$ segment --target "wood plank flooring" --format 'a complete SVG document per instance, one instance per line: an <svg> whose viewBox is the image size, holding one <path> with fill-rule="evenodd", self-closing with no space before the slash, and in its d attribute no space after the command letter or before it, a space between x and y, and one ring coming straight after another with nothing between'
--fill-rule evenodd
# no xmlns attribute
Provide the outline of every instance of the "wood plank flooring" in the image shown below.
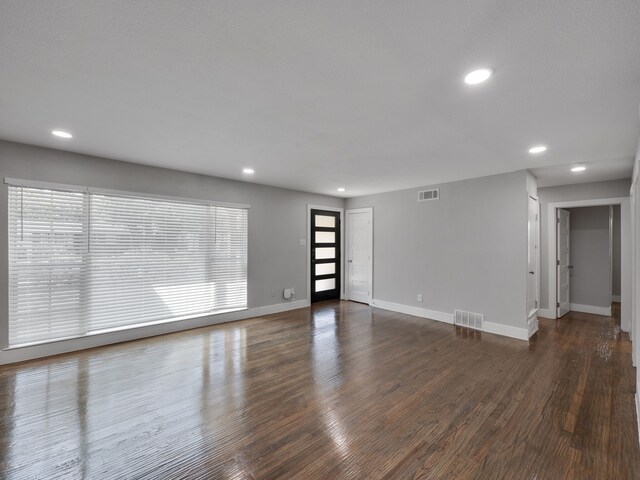
<svg viewBox="0 0 640 480"><path fill-rule="evenodd" d="M450 325L345 302L328 302L306 309L106 347L0 368L0 479L268 479L272 478L325 479L621 479L640 479L640 454L637 441L631 344L615 318L573 313L558 321L541 320L541 330L530 343L456 328Z"/></svg>

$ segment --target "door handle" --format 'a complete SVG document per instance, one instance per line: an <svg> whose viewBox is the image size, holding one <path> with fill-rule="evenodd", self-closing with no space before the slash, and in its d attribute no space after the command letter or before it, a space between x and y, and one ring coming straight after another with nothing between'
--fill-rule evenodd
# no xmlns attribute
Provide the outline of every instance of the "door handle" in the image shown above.
<svg viewBox="0 0 640 480"><path fill-rule="evenodd" d="M352 263L352 260L350 259L349 258L348 263Z"/></svg>
<svg viewBox="0 0 640 480"><path fill-rule="evenodd" d="M566 268L572 269L575 267L572 265L568 265L568 267Z"/></svg>
<svg viewBox="0 0 640 480"><path fill-rule="evenodd" d="M533 274L536 272L533 271L529 271L529 274Z"/></svg>

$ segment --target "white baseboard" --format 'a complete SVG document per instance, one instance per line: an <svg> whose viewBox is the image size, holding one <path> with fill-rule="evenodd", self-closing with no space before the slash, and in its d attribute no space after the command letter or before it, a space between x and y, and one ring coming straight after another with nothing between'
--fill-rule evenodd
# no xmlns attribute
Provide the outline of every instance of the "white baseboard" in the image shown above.
<svg viewBox="0 0 640 480"><path fill-rule="evenodd" d="M0 352L0 365L18 362L43 357L134 340L203 327L298 309L308 307L311 303L307 300L297 300L288 302L218 314L198 317L172 322L136 327L129 329L116 331L42 344L2 350Z"/></svg>
<svg viewBox="0 0 640 480"><path fill-rule="evenodd" d="M371 306L382 309L438 321L450 324L454 324L454 315L448 313L412 306L374 299L371 303ZM484 332L491 333L523 340L528 340L528 330L525 328L512 327L510 326L484 321Z"/></svg>
<svg viewBox="0 0 640 480"><path fill-rule="evenodd" d="M250 314L243 318L250 318L293 310L310 306L310 302L307 300L296 300L288 302L276 304L265 306L252 308L245 311Z"/></svg>
<svg viewBox="0 0 640 480"><path fill-rule="evenodd" d="M638 426L638 431L639 435L638 438L639 444L640 446L640 396L640 392L636 392L635 398L636 400L636 415Z"/></svg>
<svg viewBox="0 0 640 480"><path fill-rule="evenodd" d="M528 330L529 329L516 327L490 322L484 321L484 331L490 333L514 338L522 340L528 340L529 337Z"/></svg>
<svg viewBox="0 0 640 480"><path fill-rule="evenodd" d="M535 334L539 329L539 325L537 312L534 312L527 320L527 330L528 338L529 338Z"/></svg>
<svg viewBox="0 0 640 480"><path fill-rule="evenodd" d="M604 307L588 305L577 304L571 303L570 306L570 310L572 311L584 313L594 314L606 316L611 316L611 307Z"/></svg>
<svg viewBox="0 0 640 480"><path fill-rule="evenodd" d="M539 317L550 319L556 319L556 311L551 309L539 309L538 314Z"/></svg>
<svg viewBox="0 0 640 480"><path fill-rule="evenodd" d="M621 301L621 296L619 295L612 295L612 301L615 302L620 303Z"/></svg>
<svg viewBox="0 0 640 480"><path fill-rule="evenodd" d="M432 310L420 307L416 307L402 304L374 299L371 303L371 306L382 309L424 318L426 318L451 324L454 322L454 318L453 314Z"/></svg>

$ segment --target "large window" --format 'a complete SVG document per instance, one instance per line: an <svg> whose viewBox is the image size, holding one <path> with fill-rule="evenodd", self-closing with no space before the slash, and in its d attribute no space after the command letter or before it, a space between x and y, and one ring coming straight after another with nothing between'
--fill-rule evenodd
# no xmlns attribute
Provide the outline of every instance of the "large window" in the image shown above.
<svg viewBox="0 0 640 480"><path fill-rule="evenodd" d="M156 198L77 187L62 187L8 180L9 184L9 342L12 346L87 335L145 324L175 320L245 308L247 292L247 206L233 206L175 199Z"/></svg>

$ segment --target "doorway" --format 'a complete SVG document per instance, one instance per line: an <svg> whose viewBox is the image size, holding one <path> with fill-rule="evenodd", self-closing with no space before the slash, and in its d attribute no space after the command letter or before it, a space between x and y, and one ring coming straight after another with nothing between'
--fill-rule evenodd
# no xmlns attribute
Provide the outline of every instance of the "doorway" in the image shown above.
<svg viewBox="0 0 640 480"><path fill-rule="evenodd" d="M310 213L310 294L311 303L340 298L341 286L341 212L311 208Z"/></svg>
<svg viewBox="0 0 640 480"><path fill-rule="evenodd" d="M570 226L571 212L566 209L556 209L557 238L556 243L557 247L556 258L557 297L556 310L556 315L559 319L571 310L570 298L571 278L570 271L573 267L570 262L571 260L570 248L571 244L570 237Z"/></svg>
<svg viewBox="0 0 640 480"><path fill-rule="evenodd" d="M372 257L373 237L373 214L372 207L346 210L346 252L345 256L346 284L346 295L348 300L369 304L372 299L373 267Z"/></svg>
<svg viewBox="0 0 640 480"><path fill-rule="evenodd" d="M578 204L565 204L562 209L557 206L554 210L555 236L554 274L555 278L555 317L560 318L570 311L610 316L612 312L612 303L622 301L623 264L622 220L621 215L626 203L597 205L582 202ZM622 316L622 329L627 331L629 325ZM628 314L628 305L622 302L622 310Z"/></svg>

